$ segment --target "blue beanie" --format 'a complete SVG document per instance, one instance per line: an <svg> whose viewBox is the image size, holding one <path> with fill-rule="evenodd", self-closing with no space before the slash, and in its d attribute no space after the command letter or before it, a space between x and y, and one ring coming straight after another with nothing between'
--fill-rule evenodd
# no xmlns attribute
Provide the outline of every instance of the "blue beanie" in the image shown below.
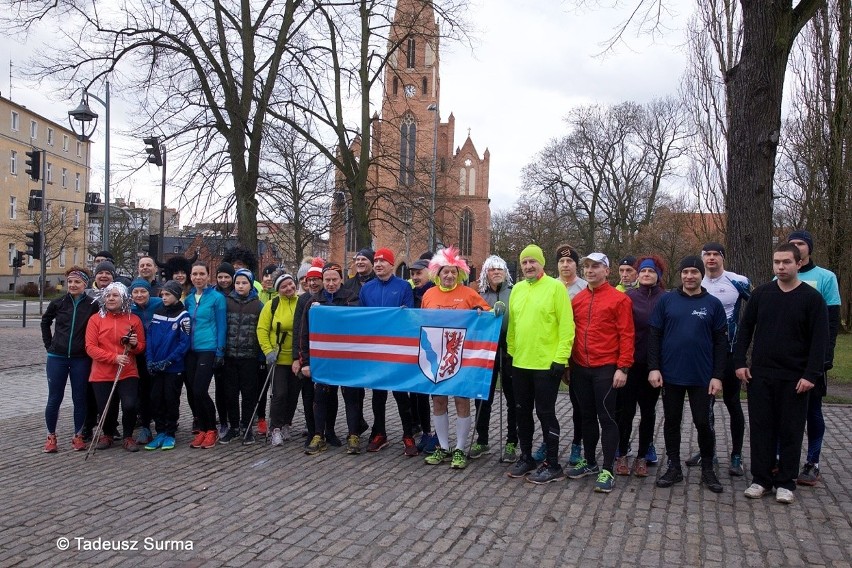
<svg viewBox="0 0 852 568"><path fill-rule="evenodd" d="M809 231L805 230L798 230L791 233L788 237L787 241L788 243L793 240L801 240L805 242L808 246L808 250L809 256L812 252L813 248L813 239L812 235Z"/></svg>
<svg viewBox="0 0 852 568"><path fill-rule="evenodd" d="M253 287L254 283L254 278L252 273L249 269L242 268L235 271L234 276L233 275L235 281L237 277L242 276L247 278L249 282Z"/></svg>
<svg viewBox="0 0 852 568"><path fill-rule="evenodd" d="M140 278L135 278L131 283L129 290L131 292L136 288L140 287L146 289L150 294L151 288L150 282L144 279Z"/></svg>

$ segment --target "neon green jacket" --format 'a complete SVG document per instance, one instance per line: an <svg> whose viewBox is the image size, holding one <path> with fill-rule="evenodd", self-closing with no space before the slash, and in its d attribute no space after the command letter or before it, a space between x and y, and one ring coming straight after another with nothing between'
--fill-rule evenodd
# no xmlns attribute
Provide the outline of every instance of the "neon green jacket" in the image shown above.
<svg viewBox="0 0 852 568"><path fill-rule="evenodd" d="M548 370L553 362L566 365L571 354L575 333L572 307L564 285L559 281L544 274L540 279L533 282L524 280L514 285L509 301L509 321L507 333L507 344L508 352L513 358L513 366L524 369L537 370Z"/></svg>
<svg viewBox="0 0 852 568"><path fill-rule="evenodd" d="M257 329L258 340L262 351L266 355L273 351L275 347L280 347L276 363L280 365L291 365L293 361L292 347L293 343L293 327L294 315L298 296L295 295L291 298L281 296L275 314L271 313L273 301L265 303L259 317Z"/></svg>

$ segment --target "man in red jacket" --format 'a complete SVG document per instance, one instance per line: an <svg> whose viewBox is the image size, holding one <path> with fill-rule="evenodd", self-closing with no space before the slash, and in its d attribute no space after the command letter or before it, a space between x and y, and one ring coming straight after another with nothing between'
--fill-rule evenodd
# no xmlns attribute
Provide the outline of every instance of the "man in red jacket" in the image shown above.
<svg viewBox="0 0 852 568"><path fill-rule="evenodd" d="M614 486L613 468L619 436L616 420L616 389L625 386L628 372L633 363L634 347L634 328L632 316L632 302L628 296L616 290L607 281L610 271L609 260L605 254L595 251L581 260L588 287L577 294L572 301L575 323L575 342L570 361L570 374L582 412L583 443L585 458L567 472L570 479L577 479L590 475L596 475L595 492L610 493ZM603 458L602 468L597 465L596 454L599 438L602 442Z"/></svg>

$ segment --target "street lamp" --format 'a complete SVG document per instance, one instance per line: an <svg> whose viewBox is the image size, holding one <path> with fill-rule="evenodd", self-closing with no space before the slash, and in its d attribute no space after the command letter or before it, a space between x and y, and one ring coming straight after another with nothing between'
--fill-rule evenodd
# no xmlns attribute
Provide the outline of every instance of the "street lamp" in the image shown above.
<svg viewBox="0 0 852 568"><path fill-rule="evenodd" d="M78 107L68 112L71 129L81 142L89 141L97 125L98 115L91 110L88 103L89 96L102 104L105 109L105 169L104 200L107 206L110 202L109 192L110 186L110 83L106 80L105 87L105 98L102 99L95 95L90 93L84 87L81 101ZM108 251L109 219L109 206L104 209L102 240L102 248ZM80 132L75 127L75 122L79 122ZM94 124L89 125L94 119Z"/></svg>
<svg viewBox="0 0 852 568"><path fill-rule="evenodd" d="M164 246L165 206L167 151L165 144L160 142L159 137L151 136L142 139L146 147L147 161L161 168L161 200L159 230L158 246L156 251L148 251L159 259L163 259Z"/></svg>
<svg viewBox="0 0 852 568"><path fill-rule="evenodd" d="M427 110L434 112L434 126L433 149L433 159L431 175L431 199L430 214L429 237L429 251L435 251L435 238L436 234L435 219L436 197L436 180L437 158L437 147L439 119L439 109L437 103L433 103L428 106Z"/></svg>

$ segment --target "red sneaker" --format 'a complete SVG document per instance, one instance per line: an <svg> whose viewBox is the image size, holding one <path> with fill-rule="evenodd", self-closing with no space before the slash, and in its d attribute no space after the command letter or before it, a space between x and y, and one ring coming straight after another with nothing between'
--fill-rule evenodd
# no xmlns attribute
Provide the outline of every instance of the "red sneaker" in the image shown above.
<svg viewBox="0 0 852 568"><path fill-rule="evenodd" d="M268 427L266 418L259 418L257 425L257 431L258 435L266 436L268 432Z"/></svg>
<svg viewBox="0 0 852 568"><path fill-rule="evenodd" d="M78 434L72 438L71 444L74 451L83 451L87 449L87 447L82 435Z"/></svg>
<svg viewBox="0 0 852 568"><path fill-rule="evenodd" d="M190 444L190 448L201 448L204 441L206 437L206 432L198 432L193 439Z"/></svg>
<svg viewBox="0 0 852 568"><path fill-rule="evenodd" d="M98 440L96 447L97 450L103 450L107 449L111 447L113 443L113 437L109 435L101 435Z"/></svg>
<svg viewBox="0 0 852 568"><path fill-rule="evenodd" d="M58 449L57 438L55 434L49 434L43 450L44 453L57 453Z"/></svg>
<svg viewBox="0 0 852 568"><path fill-rule="evenodd" d="M129 438L124 438L123 443L123 447L126 451L134 453L139 451L139 447L136 442L133 438L127 437Z"/></svg>
<svg viewBox="0 0 852 568"><path fill-rule="evenodd" d="M403 437L404 451L405 456L413 457L419 454L415 441L412 437Z"/></svg>
<svg viewBox="0 0 852 568"><path fill-rule="evenodd" d="M386 436L382 434L377 434L371 438L368 444L367 449L368 452L377 452L389 445L388 441Z"/></svg>
<svg viewBox="0 0 852 568"><path fill-rule="evenodd" d="M216 445L218 438L218 433L215 429L207 431L201 444L200 447L206 449L212 448Z"/></svg>

